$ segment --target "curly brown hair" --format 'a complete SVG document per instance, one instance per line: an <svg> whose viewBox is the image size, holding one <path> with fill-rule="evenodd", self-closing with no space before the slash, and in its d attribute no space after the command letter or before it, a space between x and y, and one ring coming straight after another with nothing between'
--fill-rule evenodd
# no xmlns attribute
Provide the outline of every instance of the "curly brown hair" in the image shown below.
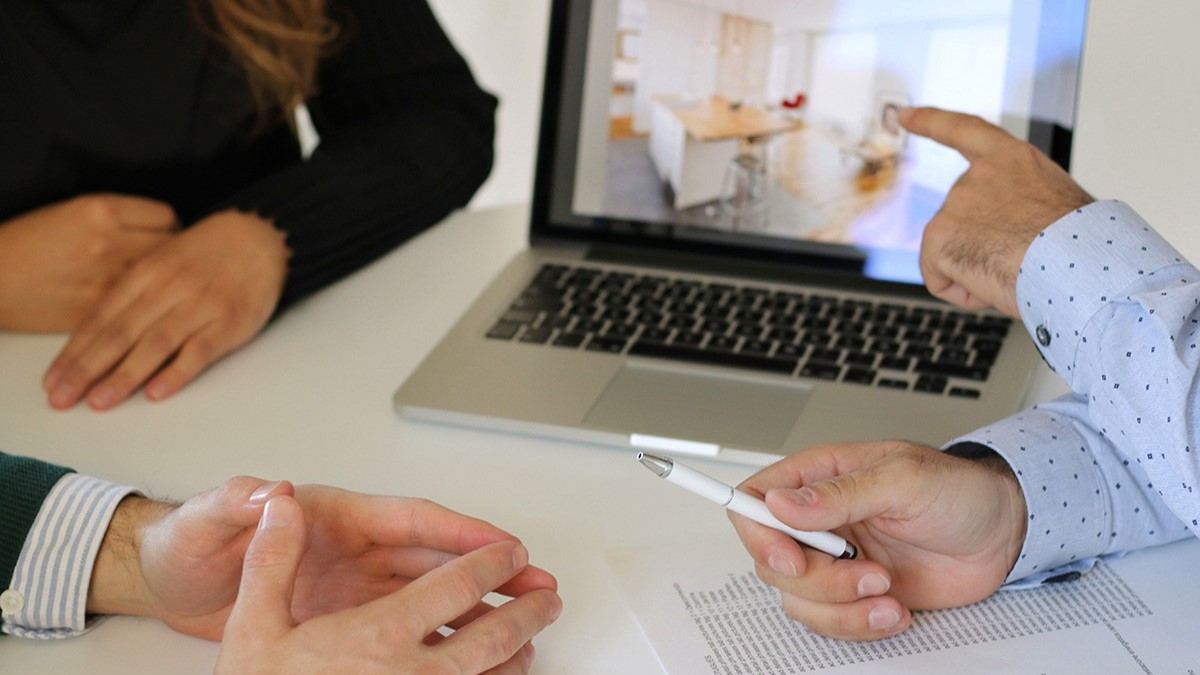
<svg viewBox="0 0 1200 675"><path fill-rule="evenodd" d="M244 70L250 91L258 110L260 128L282 119L295 131L294 107L316 93L317 64L338 34L338 25L329 16L329 0L191 0L193 11L206 31L227 48Z"/></svg>

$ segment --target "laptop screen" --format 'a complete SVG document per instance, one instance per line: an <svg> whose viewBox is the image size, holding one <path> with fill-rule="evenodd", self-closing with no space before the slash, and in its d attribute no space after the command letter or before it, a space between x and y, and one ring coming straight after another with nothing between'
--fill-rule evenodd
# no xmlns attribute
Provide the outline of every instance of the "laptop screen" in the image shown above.
<svg viewBox="0 0 1200 675"><path fill-rule="evenodd" d="M556 0L554 4L534 205L533 236L766 259L853 274L884 282L921 283L917 262L922 230L967 164L956 152L906 133L895 120L900 106L929 105L976 114L1033 143L1066 168L1070 151L1087 0L741 0Z"/></svg>

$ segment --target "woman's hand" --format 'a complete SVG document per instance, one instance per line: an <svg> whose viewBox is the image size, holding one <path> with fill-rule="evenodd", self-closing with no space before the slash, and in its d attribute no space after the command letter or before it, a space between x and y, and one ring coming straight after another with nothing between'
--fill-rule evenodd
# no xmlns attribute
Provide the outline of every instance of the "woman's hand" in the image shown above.
<svg viewBox="0 0 1200 675"><path fill-rule="evenodd" d="M36 332L63 332L73 330L129 269L134 263L173 238L178 223L173 208L162 202L138 197L110 194L95 194L82 196L40 208L0 224L0 330Z"/></svg>
<svg viewBox="0 0 1200 675"><path fill-rule="evenodd" d="M86 395L90 407L105 411L122 401L145 382L146 397L158 401L175 393L211 364L253 338L270 319L280 296L286 275L289 252L282 234L268 221L251 214L227 210L204 219L136 262L79 326L47 372L43 384L53 408L68 409Z"/></svg>

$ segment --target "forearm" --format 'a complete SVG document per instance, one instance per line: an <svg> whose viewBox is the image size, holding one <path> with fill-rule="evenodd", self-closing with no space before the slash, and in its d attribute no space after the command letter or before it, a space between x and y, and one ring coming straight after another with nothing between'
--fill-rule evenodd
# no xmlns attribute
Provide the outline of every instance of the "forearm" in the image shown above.
<svg viewBox="0 0 1200 675"><path fill-rule="evenodd" d="M1200 522L1200 501L1192 491L1200 482L1200 426L1195 425L1197 375L1200 369L1200 273L1126 205L1103 201L1072 214L1047 229L1028 250L1018 283L1022 317L1049 363L1086 402L1088 424L1099 437L1095 444L1144 473L1151 493L1163 500L1181 521L1195 528ZM1104 488L1118 494L1112 483Z"/></svg>
<svg viewBox="0 0 1200 675"><path fill-rule="evenodd" d="M1130 462L1089 422L1087 405L1080 397L1070 396L1022 412L957 440L952 445L965 442L987 446L1009 464L1020 486L1027 507L1027 526L1020 555L1007 581L1051 572L1054 568L1097 556L1162 544L1187 536L1187 529L1175 518L1136 462Z"/></svg>

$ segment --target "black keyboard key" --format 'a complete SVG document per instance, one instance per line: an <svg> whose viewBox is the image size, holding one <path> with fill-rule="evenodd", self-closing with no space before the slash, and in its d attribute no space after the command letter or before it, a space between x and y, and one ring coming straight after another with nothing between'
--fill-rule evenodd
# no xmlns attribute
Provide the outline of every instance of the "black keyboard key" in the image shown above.
<svg viewBox="0 0 1200 675"><path fill-rule="evenodd" d="M986 323L979 321L968 321L961 327L961 332L983 337L996 338L1002 338L1007 335L1009 328L1007 324L991 323Z"/></svg>
<svg viewBox="0 0 1200 675"><path fill-rule="evenodd" d="M798 362L794 359L788 359L754 356L745 354L706 350L673 344L666 345L636 341L629 351L630 355L679 360L712 365L734 367L784 374L792 374Z"/></svg>
<svg viewBox="0 0 1200 675"><path fill-rule="evenodd" d="M914 368L915 372L930 375L938 375L981 381L986 380L990 369L986 367L956 365L939 363L923 359L918 361Z"/></svg>
<svg viewBox="0 0 1200 675"><path fill-rule="evenodd" d="M777 327L769 330L766 337L769 339L776 340L783 342L793 342L798 337L799 333L797 330L790 328L781 328Z"/></svg>
<svg viewBox="0 0 1200 675"><path fill-rule="evenodd" d="M611 323L603 332L603 336L626 339L633 336L637 329L635 325L620 323Z"/></svg>
<svg viewBox="0 0 1200 675"><path fill-rule="evenodd" d="M603 336L599 336L592 339L585 348L590 351L600 351L610 353L619 353L623 351L628 340L624 338L618 338Z"/></svg>
<svg viewBox="0 0 1200 675"><path fill-rule="evenodd" d="M896 341L885 339L876 339L871 346L871 351L885 355L892 356L897 355L901 349L901 345Z"/></svg>
<svg viewBox="0 0 1200 675"><path fill-rule="evenodd" d="M587 334L576 332L566 332L559 335L552 343L555 346L570 348L578 348L583 342Z"/></svg>
<svg viewBox="0 0 1200 675"><path fill-rule="evenodd" d="M914 391L940 394L944 392L948 384L946 377L925 375L918 378L913 387Z"/></svg>
<svg viewBox="0 0 1200 675"><path fill-rule="evenodd" d="M965 334L943 332L936 341L939 345L946 347L958 348L960 349L966 346L969 339Z"/></svg>
<svg viewBox="0 0 1200 675"><path fill-rule="evenodd" d="M926 330L911 330L911 329L905 333L903 338L906 342L923 345L931 345L933 342L933 335L932 331Z"/></svg>
<svg viewBox="0 0 1200 675"><path fill-rule="evenodd" d="M954 348L943 347L937 358L937 362L958 365L964 365L970 361L970 355L967 351Z"/></svg>
<svg viewBox="0 0 1200 675"><path fill-rule="evenodd" d="M918 344L909 344L903 349L902 354L907 357L912 357L920 359L929 359L933 356L934 348L930 346Z"/></svg>
<svg viewBox="0 0 1200 675"><path fill-rule="evenodd" d="M682 331L677 333L673 341L674 344L683 346L698 347L704 339L705 334L691 331Z"/></svg>
<svg viewBox="0 0 1200 675"><path fill-rule="evenodd" d="M705 346L708 349L723 351L733 351L739 342L739 338L735 336L715 335L710 337Z"/></svg>
<svg viewBox="0 0 1200 675"><path fill-rule="evenodd" d="M544 311L556 313L566 305L557 294L553 295L539 294L524 294L511 305L514 310L525 310Z"/></svg>
<svg viewBox="0 0 1200 675"><path fill-rule="evenodd" d="M1001 346L1001 342L983 338L976 338L971 347L977 354L988 354L994 357L1000 350Z"/></svg>
<svg viewBox="0 0 1200 675"><path fill-rule="evenodd" d="M840 375L842 368L841 366L825 363L818 363L810 361L800 371L800 376L830 381L836 381Z"/></svg>
<svg viewBox="0 0 1200 675"><path fill-rule="evenodd" d="M831 334L811 331L806 333L800 338L801 343L810 345L816 347L825 347L829 345L832 338Z"/></svg>
<svg viewBox="0 0 1200 675"><path fill-rule="evenodd" d="M843 382L856 384L869 385L873 384L877 373L874 370L862 368L849 368L843 378Z"/></svg>
<svg viewBox="0 0 1200 675"><path fill-rule="evenodd" d="M776 351L776 356L792 358L798 359L804 357L809 348L805 345L787 343L779 346Z"/></svg>
<svg viewBox="0 0 1200 675"><path fill-rule="evenodd" d="M851 350L856 351L862 350L866 343L866 339L853 335L842 335L836 339L834 346Z"/></svg>
<svg viewBox="0 0 1200 675"><path fill-rule="evenodd" d="M504 340L511 339L517 333L521 326L520 324L500 321L487 332L487 337L493 339L500 339Z"/></svg>
<svg viewBox="0 0 1200 675"><path fill-rule="evenodd" d="M517 324L530 324L538 317L539 313L537 310L517 310L511 309L504 314L500 320L501 322Z"/></svg>
<svg viewBox="0 0 1200 675"><path fill-rule="evenodd" d="M817 348L810 353L809 361L817 361L831 364L835 364L839 362L844 352L839 349Z"/></svg>
<svg viewBox="0 0 1200 675"><path fill-rule="evenodd" d="M952 387L947 393L951 396L973 399L978 399L982 393L979 390L970 388Z"/></svg>
<svg viewBox="0 0 1200 675"><path fill-rule="evenodd" d="M545 327L528 330L520 337L520 342L534 344L543 344L548 340L553 332L551 328Z"/></svg>
<svg viewBox="0 0 1200 675"><path fill-rule="evenodd" d="M604 326L606 322L601 319L582 319L576 323L573 330L580 332L594 333L600 331Z"/></svg>
<svg viewBox="0 0 1200 675"><path fill-rule="evenodd" d="M902 390L908 390L908 382L901 380L889 378L882 378L877 381L877 386L884 388Z"/></svg>
<svg viewBox="0 0 1200 675"><path fill-rule="evenodd" d="M751 339L760 337L764 333L764 328L762 325L753 323L739 323L733 329L733 333Z"/></svg>
<svg viewBox="0 0 1200 675"><path fill-rule="evenodd" d="M739 353L763 356L767 355L775 344L768 340L746 340L739 350Z"/></svg>
<svg viewBox="0 0 1200 675"><path fill-rule="evenodd" d="M906 372L912 364L912 359L907 357L889 356L885 356L881 358L878 367L882 369L894 370Z"/></svg>
<svg viewBox="0 0 1200 675"><path fill-rule="evenodd" d="M899 337L900 329L895 326L887 325L881 325L877 324L868 330L868 335L875 338L889 340L895 340Z"/></svg>
<svg viewBox="0 0 1200 675"><path fill-rule="evenodd" d="M669 337L673 331L669 328L655 327L651 327L644 329L641 335L641 339L665 342Z"/></svg>
<svg viewBox="0 0 1200 675"><path fill-rule="evenodd" d="M874 366L877 358L875 354L867 353L848 353L844 359L844 363L848 365L860 366L870 368Z"/></svg>

